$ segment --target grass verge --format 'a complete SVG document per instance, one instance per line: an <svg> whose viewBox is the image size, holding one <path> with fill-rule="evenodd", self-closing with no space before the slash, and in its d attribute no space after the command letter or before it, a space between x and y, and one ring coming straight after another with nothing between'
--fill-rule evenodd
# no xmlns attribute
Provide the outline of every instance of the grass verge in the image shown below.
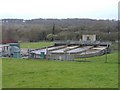
<svg viewBox="0 0 120 90"><path fill-rule="evenodd" d="M3 88L117 88L118 86L118 65L117 61L118 59L117 57L118 53L112 53L114 54L109 54L109 59L108 63L101 62L97 62L98 61L102 59L103 59L104 56L88 58L89 60L93 60L93 58L97 60L96 62L79 62L58 61L40 60L17 59L5 58L2 60L3 66Z"/></svg>

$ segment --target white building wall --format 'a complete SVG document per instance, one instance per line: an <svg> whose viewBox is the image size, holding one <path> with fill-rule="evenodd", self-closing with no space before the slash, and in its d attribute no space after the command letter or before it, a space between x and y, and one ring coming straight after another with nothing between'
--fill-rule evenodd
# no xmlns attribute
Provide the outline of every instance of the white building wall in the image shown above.
<svg viewBox="0 0 120 90"><path fill-rule="evenodd" d="M82 40L85 41L96 41L96 35L82 35Z"/></svg>

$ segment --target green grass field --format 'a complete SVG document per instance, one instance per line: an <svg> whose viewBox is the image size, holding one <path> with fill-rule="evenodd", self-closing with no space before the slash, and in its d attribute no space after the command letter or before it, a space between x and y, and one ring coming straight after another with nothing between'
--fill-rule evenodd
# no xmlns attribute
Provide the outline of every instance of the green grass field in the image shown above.
<svg viewBox="0 0 120 90"><path fill-rule="evenodd" d="M64 61L42 60L20 59L6 58L2 59L2 66L3 72L2 76L3 82L2 81L3 88L117 88L118 86L118 54L117 52L113 52L113 53L107 55L108 61L107 63L103 63L105 62L105 55L103 56L98 56L85 59L91 61L89 62L74 62ZM31 44L31 47L34 48L39 45L40 45L40 43L37 45ZM27 45L23 44L22 47L26 47ZM44 44L42 45L46 46L48 45ZM81 59L76 59L79 60Z"/></svg>
<svg viewBox="0 0 120 90"><path fill-rule="evenodd" d="M104 61L98 62L74 62L62 61L64 62L58 61L39 60L34 60L8 59L3 59L3 87L18 87L16 88L22 87L26 88L29 87L33 87L31 88L38 87L46 87L48 88L53 87L72 88L108 88L113 88L118 87L118 68L117 59L117 55L116 53L108 55L110 56L108 57L112 59L107 63L102 62ZM99 59L104 57L98 57Z"/></svg>
<svg viewBox="0 0 120 90"><path fill-rule="evenodd" d="M20 44L21 48L38 48L47 47L54 44L53 42L25 42Z"/></svg>
<svg viewBox="0 0 120 90"><path fill-rule="evenodd" d="M2 59L0 57L0 90L2 87Z"/></svg>

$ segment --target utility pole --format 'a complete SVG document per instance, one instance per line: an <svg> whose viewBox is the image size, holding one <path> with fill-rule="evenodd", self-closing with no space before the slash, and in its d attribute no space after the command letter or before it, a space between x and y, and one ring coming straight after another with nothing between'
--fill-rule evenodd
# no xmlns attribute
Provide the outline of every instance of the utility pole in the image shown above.
<svg viewBox="0 0 120 90"><path fill-rule="evenodd" d="M86 60L86 49L85 51L85 62Z"/></svg>

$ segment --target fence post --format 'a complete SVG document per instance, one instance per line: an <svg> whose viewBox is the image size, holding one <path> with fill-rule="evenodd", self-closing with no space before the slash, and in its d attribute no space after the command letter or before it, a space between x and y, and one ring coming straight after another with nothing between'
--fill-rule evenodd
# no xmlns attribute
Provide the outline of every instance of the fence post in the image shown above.
<svg viewBox="0 0 120 90"><path fill-rule="evenodd" d="M107 49L105 49L105 63L107 63Z"/></svg>

